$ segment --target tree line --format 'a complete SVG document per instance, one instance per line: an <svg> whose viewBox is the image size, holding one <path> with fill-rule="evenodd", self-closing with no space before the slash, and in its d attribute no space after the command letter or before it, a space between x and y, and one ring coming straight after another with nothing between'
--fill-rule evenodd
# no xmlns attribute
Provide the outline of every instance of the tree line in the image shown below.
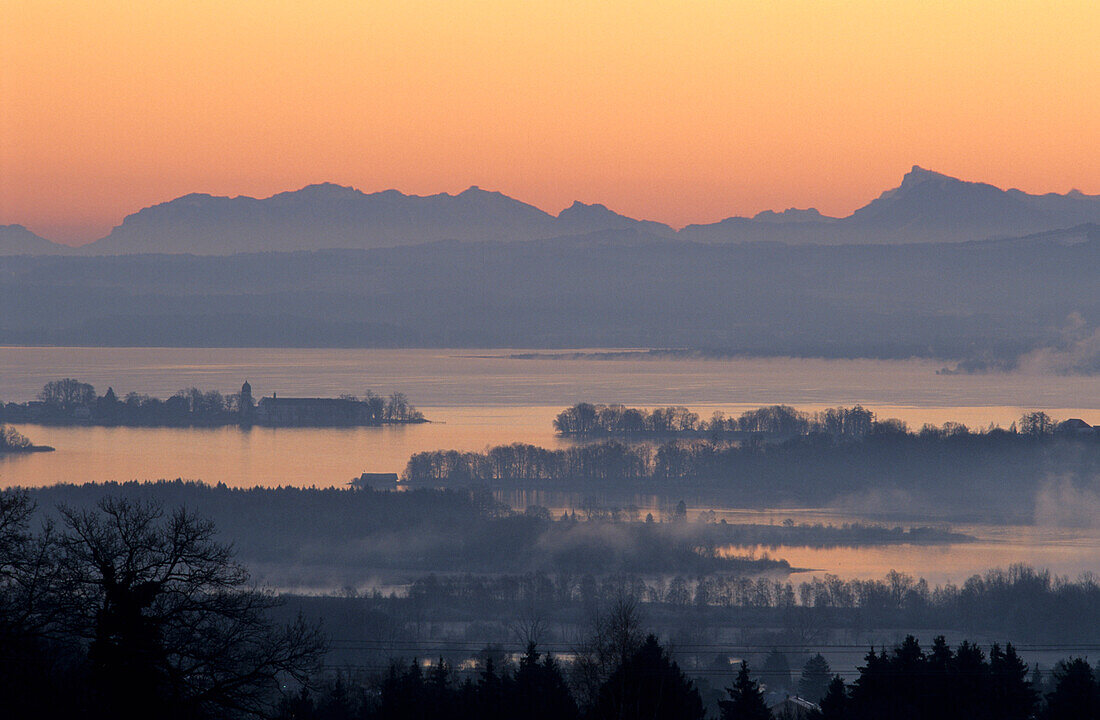
<svg viewBox="0 0 1100 720"><path fill-rule="evenodd" d="M621 720L627 718L662 720L704 720L712 707L718 720L767 720L798 717L807 720L876 720L881 717L920 720L1084 720L1100 718L1100 691L1094 670L1084 657L1060 660L1045 682L1037 667L1029 668L1011 644L993 643L988 650L966 640L954 648L938 635L927 652L912 635L890 648L870 649L851 684L846 682L819 653L809 658L795 684L781 652L769 654L758 674L744 661L720 674L716 703L705 702L703 692L711 683L691 678L654 634L643 635L637 616L629 616L618 623L598 622L589 639L579 647L574 662L564 667L549 655L541 656L533 641L514 668L499 668L489 656L463 677L442 657L432 663L394 661L380 677L333 676L285 701L279 717L285 720L403 720L415 718L531 718L537 720Z"/></svg>
<svg viewBox="0 0 1100 720"><path fill-rule="evenodd" d="M1100 587L1094 577L1066 578L1021 564L973 575L961 583L934 585L908 574L892 571L880 579L845 579L827 573L797 583L763 575L716 573L708 575L677 574L666 577L650 574L536 573L488 576L464 574L426 575L411 581L405 599L375 599L396 609L405 600L461 615L472 612L499 613L510 607L524 607L593 609L623 594L651 607L670 611L697 612L713 618L736 618L745 625L802 624L820 629L909 628L957 628L972 634L1008 635L1031 642L1100 642Z"/></svg>
<svg viewBox="0 0 1100 720"><path fill-rule="evenodd" d="M676 439L658 443L608 439L553 449L522 443L496 446L484 451L435 450L416 453L409 458L402 476L407 482L432 485L513 483L604 484L641 481L659 484L714 481L739 492L740 501L747 506L760 502L774 505L783 501L825 503L844 493L879 487L966 489L957 481L965 478L976 489L987 487L986 480L1003 486L1006 479L1025 484L1033 502L1034 483L1055 471L1087 475L1100 465L1100 436L1036 436L1002 430L978 433L947 430L887 433L880 424L875 432L858 440L838 443L822 435L802 435L771 443L750 439L740 443L708 438Z"/></svg>
<svg viewBox="0 0 1100 720"><path fill-rule="evenodd" d="M811 413L784 405L771 405L745 411L736 417L728 417L722 411L715 411L709 419L701 419L698 414L682 406L649 409L581 402L560 412L553 420L553 427L560 435L585 437L618 435L625 436L657 436L716 437L769 436L779 438L814 435L837 439L859 439L875 435L893 436L910 432L906 423L896 419L878 419L873 412L860 406L831 408ZM925 423L916 434L926 437L937 437L992 433L1022 434L1029 436L1050 436L1060 429L1060 424L1043 411L1028 411L1005 431L992 424L987 428L974 430L961 423L949 422L940 426Z"/></svg>

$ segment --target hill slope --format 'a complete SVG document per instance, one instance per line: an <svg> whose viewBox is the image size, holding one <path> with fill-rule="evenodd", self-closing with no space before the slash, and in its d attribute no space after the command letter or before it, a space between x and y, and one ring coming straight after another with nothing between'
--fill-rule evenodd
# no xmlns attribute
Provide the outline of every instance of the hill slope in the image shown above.
<svg viewBox="0 0 1100 720"><path fill-rule="evenodd" d="M0 225L0 255L45 255L62 254L72 251L69 247L54 243L37 235L21 225L16 224L12 225Z"/></svg>

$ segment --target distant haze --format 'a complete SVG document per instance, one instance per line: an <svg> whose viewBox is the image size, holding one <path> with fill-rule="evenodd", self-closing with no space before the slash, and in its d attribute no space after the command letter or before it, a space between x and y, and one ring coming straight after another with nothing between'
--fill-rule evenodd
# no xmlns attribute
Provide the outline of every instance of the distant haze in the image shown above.
<svg viewBox="0 0 1100 720"><path fill-rule="evenodd" d="M692 242L679 237L662 239L631 229L524 242L444 242L378 249L214 255L8 256L0 259L0 344L329 347L626 347L693 348L728 354L904 358L914 356L973 360L963 371L997 370L1019 362L1071 373L1100 373L1095 331L1100 325L1100 296L1091 291L1100 275L1100 224L1012 239L939 244L845 245Z"/></svg>

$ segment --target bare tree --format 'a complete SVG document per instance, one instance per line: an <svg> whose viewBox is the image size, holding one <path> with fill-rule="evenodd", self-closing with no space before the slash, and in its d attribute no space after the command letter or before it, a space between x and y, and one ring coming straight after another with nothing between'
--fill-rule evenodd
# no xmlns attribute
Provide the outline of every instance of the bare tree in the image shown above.
<svg viewBox="0 0 1100 720"><path fill-rule="evenodd" d="M13 427L4 425L0 425L0 453L8 451L15 452L26 450L32 447L32 443L28 438Z"/></svg>
<svg viewBox="0 0 1100 720"><path fill-rule="evenodd" d="M640 649L644 641L641 616L636 597L621 591L607 607L597 609L592 618L588 637L584 639L576 651L577 659L573 667L573 683L578 694L587 703L595 702L601 686L619 666Z"/></svg>
<svg viewBox="0 0 1100 720"><path fill-rule="evenodd" d="M89 407L96 401L94 386L70 378L48 382L39 393L39 400L58 410L69 412L78 407Z"/></svg>
<svg viewBox="0 0 1100 720"><path fill-rule="evenodd" d="M540 611L532 605L525 610L511 625L511 630L517 641L521 646L526 647L533 645L538 646L542 645L548 637L550 630L549 624Z"/></svg>
<svg viewBox="0 0 1100 720"><path fill-rule="evenodd" d="M234 561L231 548L214 540L215 527L182 509L167 514L157 505L105 498L94 510L60 509L65 531L58 541L65 588L63 608L69 630L89 641L89 658L95 682L106 706L124 714L135 711L150 717L207 713L223 717L258 715L268 709L281 680L286 676L303 681L325 650L319 629L301 620L280 628L269 619L275 598L248 585L248 571Z"/></svg>
<svg viewBox="0 0 1100 720"><path fill-rule="evenodd" d="M55 536L52 526L47 523L39 533L31 533L30 522L36 507L25 492L17 490L0 491L0 699L4 718L79 717L84 710L81 676L82 650L79 643L59 632L59 598L63 589L60 579Z"/></svg>
<svg viewBox="0 0 1100 720"><path fill-rule="evenodd" d="M1019 421L1019 429L1020 433L1036 436L1052 435L1054 429L1055 423L1051 417L1046 413L1041 411L1034 411L1023 414Z"/></svg>

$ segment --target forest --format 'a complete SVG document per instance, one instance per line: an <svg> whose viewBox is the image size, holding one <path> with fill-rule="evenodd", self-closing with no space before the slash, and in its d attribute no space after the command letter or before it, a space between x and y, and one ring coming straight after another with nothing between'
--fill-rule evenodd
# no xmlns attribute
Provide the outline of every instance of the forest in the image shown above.
<svg viewBox="0 0 1100 720"><path fill-rule="evenodd" d="M617 492L695 492L732 507L857 506L867 511L897 506L901 497L910 511L934 518L1031 521L1043 489L1056 477L1085 493L1094 491L1093 480L1100 472L1100 433L1090 426L1052 420L1044 411L1028 412L1008 430L994 426L976 431L952 422L911 431L899 420L877 420L861 408L829 410L811 415L780 406L750 411L732 419L718 417L704 424L683 407L636 413L650 427L660 417L660 431L606 432L600 427L617 427L610 419L632 416L630 409L579 405L560 414L556 422L574 437L593 439L556 450L521 443L494 447L481 452L429 451L412 455L402 477L411 486L479 486Z"/></svg>

